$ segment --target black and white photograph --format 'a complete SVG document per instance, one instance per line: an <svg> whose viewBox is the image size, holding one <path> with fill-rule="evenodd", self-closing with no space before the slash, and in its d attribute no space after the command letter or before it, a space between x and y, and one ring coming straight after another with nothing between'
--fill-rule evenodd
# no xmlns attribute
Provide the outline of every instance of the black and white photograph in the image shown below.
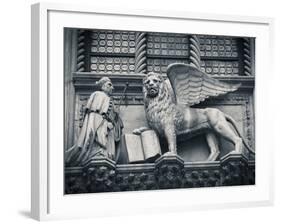
<svg viewBox="0 0 281 224"><path fill-rule="evenodd" d="M254 102L255 80L255 38L247 36L209 35L188 33L154 32L108 29L69 28L64 28L64 146L64 152L64 194L71 194L156 190L169 189L213 187L228 186L255 185L255 106Z"/></svg>
<svg viewBox="0 0 281 224"><path fill-rule="evenodd" d="M1 156L1 224L28 224L49 221L55 224L113 224L190 224L280 223L281 199L281 159L280 141L281 107L280 100L281 16L278 1L270 0L257 2L241 0L232 1L214 0L189 1L183 0L163 1L135 0L61 0L51 1L25 0L8 0L1 5L1 89Z"/></svg>
<svg viewBox="0 0 281 224"><path fill-rule="evenodd" d="M93 218L100 223L143 223L163 223L179 222L220 223L255 222L277 216L280 203L276 207L278 183L277 167L280 150L276 150L279 143L278 138L280 106L277 99L280 91L277 70L278 39L275 32L278 10L264 2L256 5L241 1L226 4L222 0L193 2L178 0L167 2L111 0L64 3L41 2L28 4L30 23L30 61L31 81L28 87L30 91L30 102L25 103L21 99L24 68L28 63L20 56L21 48L27 46L14 40L12 45L4 44L12 54L2 53L9 63L4 66L10 70L18 68L20 72L3 72L5 78L12 78L10 82L3 82L7 87L2 96L14 106L2 101L8 114L2 119L10 124L5 126L9 147L3 147L4 152L10 151L12 155L3 157L6 169L17 168L17 175L4 171L10 178L1 178L13 182L2 185L11 191L4 190L6 198L15 198L17 202L28 196L23 183L30 181L30 213L23 209L19 215L40 221ZM30 138L20 129L26 118L18 119L20 103L30 106ZM9 31L24 31L20 20L10 21L4 37L8 39L20 38ZM23 156L28 156L29 180L23 173ZM21 149L25 141L31 143L31 157ZM14 207L14 200L5 200L5 207ZM15 222L18 218L4 211L5 216ZM17 152L11 148L14 143L19 145ZM19 128L19 134L15 134L15 128ZM22 15L15 9L16 15Z"/></svg>

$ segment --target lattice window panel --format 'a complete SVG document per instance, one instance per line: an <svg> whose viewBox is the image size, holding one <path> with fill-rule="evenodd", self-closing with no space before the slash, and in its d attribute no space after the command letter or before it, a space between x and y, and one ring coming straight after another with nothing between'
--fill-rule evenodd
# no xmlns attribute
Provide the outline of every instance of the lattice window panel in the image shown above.
<svg viewBox="0 0 281 224"><path fill-rule="evenodd" d="M148 72L153 72L162 74L166 74L167 68L168 65L174 63L183 63L187 64L188 62L188 60L180 59L148 59L147 62L147 68Z"/></svg>
<svg viewBox="0 0 281 224"><path fill-rule="evenodd" d="M92 72L101 73L132 73L135 71L136 43L136 32L126 31L121 31L93 30L89 32L88 45L90 47L88 53L88 62L86 67ZM243 74L243 59L241 59L243 52L242 39L235 37L227 37L204 35L197 35L200 43L201 69L211 75L235 76ZM190 35L186 34L154 33L151 32L146 34L146 39L145 46L147 60L145 60L147 72L157 72L162 74L166 74L167 66L172 63L179 62L189 64L189 59Z"/></svg>
<svg viewBox="0 0 281 224"><path fill-rule="evenodd" d="M135 53L135 32L129 32L109 31L93 31L91 35L91 52L94 53L122 53L126 54L131 53Z"/></svg>
<svg viewBox="0 0 281 224"><path fill-rule="evenodd" d="M135 69L135 60L134 58L124 57L108 57L96 56L92 56L91 59L91 70L92 72L101 73L133 73Z"/></svg>
<svg viewBox="0 0 281 224"><path fill-rule="evenodd" d="M90 37L90 71L97 73L130 73L134 72L135 68L135 56L136 34L135 32L115 31L92 30Z"/></svg>
<svg viewBox="0 0 281 224"><path fill-rule="evenodd" d="M215 61L207 60L205 61L201 61L201 67L202 71L203 71L210 75L217 75L234 76L238 76L239 74L239 65L237 61Z"/></svg>
<svg viewBox="0 0 281 224"><path fill-rule="evenodd" d="M160 56L188 56L188 39L187 35L177 34L156 33L148 33L147 42L147 53L149 57L149 55Z"/></svg>
<svg viewBox="0 0 281 224"><path fill-rule="evenodd" d="M200 53L202 57L218 57L237 58L238 56L238 47L237 38L228 37L210 36L201 35L199 36L200 46Z"/></svg>

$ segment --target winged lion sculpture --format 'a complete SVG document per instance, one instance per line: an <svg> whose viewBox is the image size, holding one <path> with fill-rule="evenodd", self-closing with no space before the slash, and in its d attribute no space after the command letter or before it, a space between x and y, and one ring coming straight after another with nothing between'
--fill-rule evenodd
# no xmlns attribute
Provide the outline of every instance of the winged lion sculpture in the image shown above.
<svg viewBox="0 0 281 224"><path fill-rule="evenodd" d="M219 150L216 135L220 135L227 140L233 143L235 147L234 153L243 153L243 143L249 151L253 152L244 140L237 127L235 120L230 116L215 108L207 108L203 109L195 108L191 106L198 104L210 97L214 97L235 91L239 88L240 84L230 84L224 83L208 75L195 67L186 64L176 63L168 66L167 71L168 80L164 80L160 74L152 73L147 74L143 80L143 88L145 112L149 128L155 130L159 136L166 138L168 144L169 154L177 154L177 138L182 137L186 139L199 134L205 133L207 142L210 149L210 154L207 160L210 161L216 160L219 154ZM138 133L148 129L147 127L142 127L133 132Z"/></svg>

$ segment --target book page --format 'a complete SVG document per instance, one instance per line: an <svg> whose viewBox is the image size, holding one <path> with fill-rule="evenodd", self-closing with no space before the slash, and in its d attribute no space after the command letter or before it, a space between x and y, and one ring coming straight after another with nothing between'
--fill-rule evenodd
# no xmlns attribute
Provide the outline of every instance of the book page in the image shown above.
<svg viewBox="0 0 281 224"><path fill-rule="evenodd" d="M161 149L158 137L154 130L148 130L143 132L142 132L141 136L142 140L142 143L144 154L145 159L148 159L154 157L158 155L161 155Z"/></svg>
<svg viewBox="0 0 281 224"><path fill-rule="evenodd" d="M144 155L142 147L141 137L139 135L131 134L125 134L124 136L125 140L125 144L127 149L129 163L141 161L144 161Z"/></svg>

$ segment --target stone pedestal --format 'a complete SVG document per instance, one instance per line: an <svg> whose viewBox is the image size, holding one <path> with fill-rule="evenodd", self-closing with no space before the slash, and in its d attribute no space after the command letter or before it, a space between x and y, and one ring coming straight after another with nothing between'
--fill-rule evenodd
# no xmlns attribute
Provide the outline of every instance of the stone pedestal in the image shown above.
<svg viewBox="0 0 281 224"><path fill-rule="evenodd" d="M165 154L155 161L155 175L156 179L159 189L181 188L183 184L184 170L184 162L182 158L175 154Z"/></svg>
<svg viewBox="0 0 281 224"><path fill-rule="evenodd" d="M255 161L254 160L250 161L249 161L248 165L249 171L248 175L249 174L248 178L249 182L250 185L254 185L255 183Z"/></svg>
<svg viewBox="0 0 281 224"><path fill-rule="evenodd" d="M249 169L248 165L249 163L248 159L245 155L241 154L233 153L229 153L221 159L221 165L222 181L222 185L227 186L241 185L245 185L249 184Z"/></svg>
<svg viewBox="0 0 281 224"><path fill-rule="evenodd" d="M115 173L116 165L114 161L105 157L100 156L102 157L95 157L87 162L84 166L83 168L84 176L86 176L86 187L89 193L90 192L107 192L112 191L114 190L115 182Z"/></svg>
<svg viewBox="0 0 281 224"><path fill-rule="evenodd" d="M88 193L88 190L85 184L87 177L87 176L83 174L83 171L81 167L67 167L65 171L65 182L64 180L65 186L65 194L73 194L84 193Z"/></svg>

